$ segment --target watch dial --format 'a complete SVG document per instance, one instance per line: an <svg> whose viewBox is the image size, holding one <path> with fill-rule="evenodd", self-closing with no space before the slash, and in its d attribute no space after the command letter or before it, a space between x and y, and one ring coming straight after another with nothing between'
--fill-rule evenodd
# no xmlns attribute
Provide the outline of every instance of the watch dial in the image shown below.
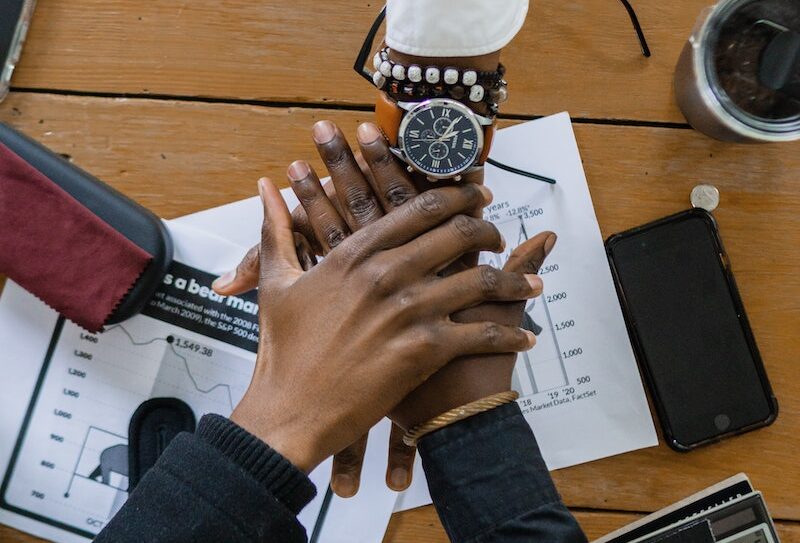
<svg viewBox="0 0 800 543"><path fill-rule="evenodd" d="M436 177L449 177L459 174L473 165L479 156L482 137L481 127L470 113L465 109L442 102L434 103L410 111L404 120L402 132L400 134L400 144L410 164L423 173Z"/></svg>

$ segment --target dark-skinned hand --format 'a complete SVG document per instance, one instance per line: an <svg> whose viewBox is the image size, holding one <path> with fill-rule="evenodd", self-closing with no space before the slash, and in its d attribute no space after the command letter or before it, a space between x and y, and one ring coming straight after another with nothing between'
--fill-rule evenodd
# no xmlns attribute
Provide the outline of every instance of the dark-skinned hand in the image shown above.
<svg viewBox="0 0 800 543"><path fill-rule="evenodd" d="M265 213L260 252L259 293L260 336L257 363L250 386L230 419L269 444L300 469L309 472L327 457L353 443L405 397L450 360L465 355L517 352L528 349L535 341L533 334L518 327L486 322L457 323L449 315L490 300L521 301L536 296L540 291L521 274L496 272L495 289L477 288L483 279L477 270L468 270L444 277L438 272L466 253L478 250L502 251L502 237L492 224L466 215L490 201L489 192L476 186L447 187L420 194L396 212L379 219L349 237L327 255L325 261L305 272L298 259L290 214L276 187L266 179L258 182Z"/></svg>
<svg viewBox="0 0 800 543"><path fill-rule="evenodd" d="M333 123L323 121L314 126L314 139L333 181L322 188L316 175L305 162L296 162L288 169L292 187L303 205L293 212L294 228L304 236L296 235L298 252L310 266L313 261L312 252L326 254L354 232L401 206L420 192L432 187L425 179L412 178L405 169L390 153L385 141L371 124L362 125L358 131L361 155L354 155L341 132ZM516 355L503 355L462 357L452 361L411 394L392 411L393 427L390 440L389 463L386 476L387 484L395 490L403 490L410 484L415 450L402 443L403 428L409 428L453 407L508 389ZM349 496L357 491L366 443L365 436L334 456L333 489L340 495ZM527 241L513 252L503 270L531 274L536 273L555 242L555 234L544 232ZM472 322L488 318L511 325L519 325L525 303L488 303L451 315L455 322ZM253 248L220 293L234 294L251 289L258 274L258 248ZM477 253L466 255L450 266L444 273L453 273L475 265ZM492 268L481 267L482 288L490 289L494 281ZM473 183L483 181L479 173L471 175Z"/></svg>

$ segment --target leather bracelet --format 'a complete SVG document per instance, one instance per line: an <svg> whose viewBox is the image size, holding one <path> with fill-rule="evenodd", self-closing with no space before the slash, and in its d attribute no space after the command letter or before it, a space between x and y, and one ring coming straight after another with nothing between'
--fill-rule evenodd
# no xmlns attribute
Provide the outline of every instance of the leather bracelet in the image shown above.
<svg viewBox="0 0 800 543"><path fill-rule="evenodd" d="M515 391L504 391L469 403L450 410L426 422L416 426L405 433L403 437L403 441L405 445L412 447L416 446L419 439L430 433L475 415L515 401L519 398L519 393Z"/></svg>

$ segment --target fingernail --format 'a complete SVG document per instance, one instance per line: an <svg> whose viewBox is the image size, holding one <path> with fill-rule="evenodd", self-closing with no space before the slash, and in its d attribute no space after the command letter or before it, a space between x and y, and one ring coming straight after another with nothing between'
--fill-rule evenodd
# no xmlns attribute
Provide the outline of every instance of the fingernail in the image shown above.
<svg viewBox="0 0 800 543"><path fill-rule="evenodd" d="M543 287L543 283L541 279L538 275L532 274L525 274L524 277L531 287L533 291L537 293L541 293Z"/></svg>
<svg viewBox="0 0 800 543"><path fill-rule="evenodd" d="M478 187L480 191L483 195L484 197L485 205L487 205L492 202L493 198L493 194L492 193L488 188L483 185L478 185Z"/></svg>
<svg viewBox="0 0 800 543"><path fill-rule="evenodd" d="M395 468L391 471L390 478L392 489L397 490L403 490L407 487L408 483L408 472L406 469L397 467L399 468Z"/></svg>
<svg viewBox="0 0 800 543"><path fill-rule="evenodd" d="M267 180L266 178L262 178L258 180L257 185L260 197L263 201L264 197L264 187Z"/></svg>
<svg viewBox="0 0 800 543"><path fill-rule="evenodd" d="M324 120L316 123L312 128L312 137L317 144L324 144L330 142L334 137L336 133L335 125L330 121Z"/></svg>
<svg viewBox="0 0 800 543"><path fill-rule="evenodd" d="M212 286L213 289L221 289L226 287L231 284L234 280L236 276L236 270L232 270L227 272L213 281Z"/></svg>
<svg viewBox="0 0 800 543"><path fill-rule="evenodd" d="M352 497L357 491L357 486L353 477L349 475L342 474L338 474L333 478L332 485L333 489L338 496L343 497Z"/></svg>
<svg viewBox="0 0 800 543"><path fill-rule="evenodd" d="M289 178L294 181L299 181L305 179L309 175L310 171L308 164L304 160L299 160L290 164L287 173Z"/></svg>
<svg viewBox="0 0 800 543"><path fill-rule="evenodd" d="M557 235L555 233L551 233L545 241L544 246L544 250L545 256L549 255L557 239Z"/></svg>
<svg viewBox="0 0 800 543"><path fill-rule="evenodd" d="M534 333L528 330L523 330L526 334L528 336L529 344L529 348L532 348L536 343L536 337Z"/></svg>
<svg viewBox="0 0 800 543"><path fill-rule="evenodd" d="M363 123L358 127L357 132L357 137L360 143L365 144L370 144L378 140L382 135L375 125L371 123Z"/></svg>

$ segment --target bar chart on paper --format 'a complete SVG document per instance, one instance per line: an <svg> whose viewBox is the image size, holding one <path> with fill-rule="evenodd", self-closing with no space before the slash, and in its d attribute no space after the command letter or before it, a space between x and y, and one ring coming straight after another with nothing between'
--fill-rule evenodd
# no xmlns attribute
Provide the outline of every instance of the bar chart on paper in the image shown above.
<svg viewBox="0 0 800 543"><path fill-rule="evenodd" d="M197 418L210 412L228 415L244 394L252 373L255 357L252 353L146 316L140 315L100 334L90 334L70 323L60 320L56 328L35 399L31 404L28 421L20 435L12 463L3 482L2 500L5 507L85 537L96 535L128 497L128 427L132 414L141 403L152 397L172 397L181 399L189 405Z"/></svg>
<svg viewBox="0 0 800 543"><path fill-rule="evenodd" d="M545 230L557 234L558 240L538 272L544 283L542 295L527 302L522 326L534 332L538 341L530 351L518 354L510 385L520 394L517 404L535 435L548 469L554 470L656 444L656 434L617 297L569 115L562 113L498 130L493 143L492 158L519 169L556 179L556 185L536 181L489 165L485 167L485 185L492 191L493 199L483 210L483 218L493 223L506 239L506 249L503 254L481 253L481 262L502 268L515 248ZM398 511L432 502L423 481L418 477L398 501Z"/></svg>
<svg viewBox="0 0 800 543"><path fill-rule="evenodd" d="M568 351L563 351L559 339L560 333L575 326L575 320L570 318L555 321L551 306L560 303L561 307L566 306L567 291L547 288L539 297L528 301L523 318L522 327L534 333L538 339L535 349L519 354L512 378L512 387L523 397L534 395L568 386L571 382L564 359L581 355L583 351L581 347L573 347ZM508 242L509 248L502 254L482 254L483 261L499 268L504 265L512 250L546 228L536 219L544 216L544 208L530 205L512 208L506 201L497 207L507 209L507 213L496 213L490 217ZM538 274L554 276L561 268L558 262L546 262ZM557 314L566 314L556 308ZM582 383L586 381L586 376L582 376ZM547 287L552 282L547 281Z"/></svg>
<svg viewBox="0 0 800 543"><path fill-rule="evenodd" d="M484 218L495 224L508 243L504 254L482 254L484 261L498 267L502 266L515 248L541 232L552 231L557 235L557 242L539 270L544 285L542 295L527 302L522 326L536 334L537 344L530 350L518 355L510 386L520 394L518 402L523 414L535 432L548 467L555 469L656 443L656 437L643 388L617 297L577 146L568 115L561 114L499 130L492 154L500 161L554 178L556 185L539 182L487 165L486 184L493 192L494 199L484 210Z"/></svg>

